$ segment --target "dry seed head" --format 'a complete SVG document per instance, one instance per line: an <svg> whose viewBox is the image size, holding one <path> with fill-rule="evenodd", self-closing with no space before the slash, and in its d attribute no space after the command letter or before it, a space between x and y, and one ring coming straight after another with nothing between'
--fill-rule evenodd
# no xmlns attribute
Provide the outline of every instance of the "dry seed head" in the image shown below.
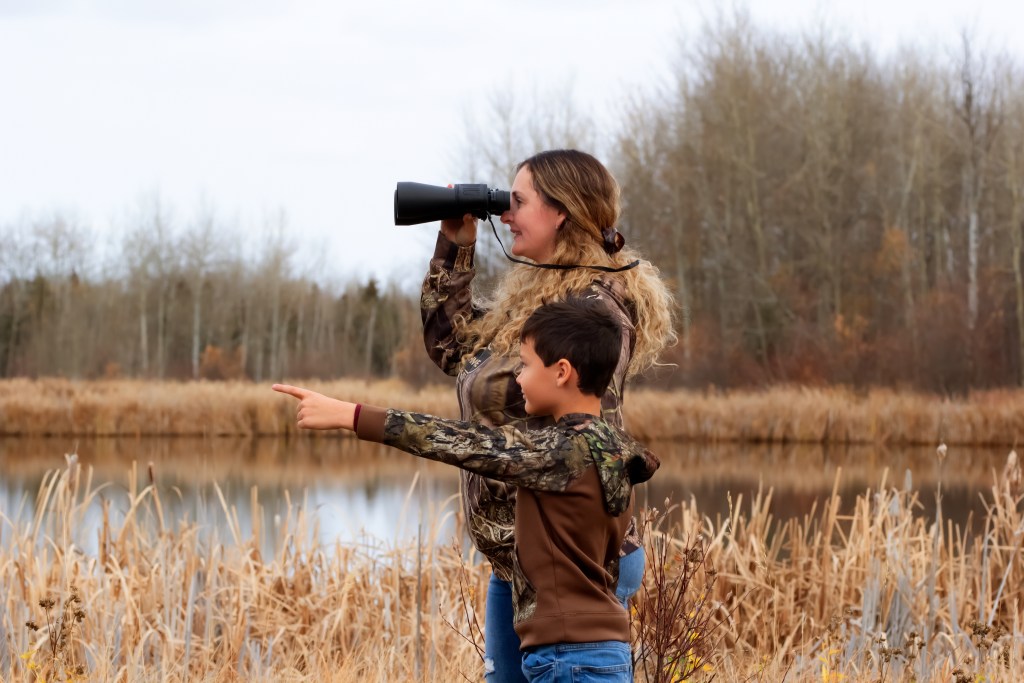
<svg viewBox="0 0 1024 683"><path fill-rule="evenodd" d="M983 637L989 634L990 628L985 624L977 620L970 621L970 626L973 635Z"/></svg>
<svg viewBox="0 0 1024 683"><path fill-rule="evenodd" d="M25 625L28 629L32 631L38 631L40 627L39 627L37 623L31 620L28 620Z"/></svg>
<svg viewBox="0 0 1024 683"><path fill-rule="evenodd" d="M1007 458L1007 461L1002 474L1006 486L1012 496L1019 495L1024 489L1024 476L1015 450L1011 450Z"/></svg>

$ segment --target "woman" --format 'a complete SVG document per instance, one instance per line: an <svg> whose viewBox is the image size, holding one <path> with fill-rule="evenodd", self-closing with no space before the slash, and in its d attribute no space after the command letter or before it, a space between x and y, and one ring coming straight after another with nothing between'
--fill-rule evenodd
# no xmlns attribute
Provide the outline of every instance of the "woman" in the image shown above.
<svg viewBox="0 0 1024 683"><path fill-rule="evenodd" d="M533 428L547 423L525 415L523 398L515 380L519 334L523 323L540 304L573 294L598 298L619 320L623 330L622 353L612 383L602 400L604 418L621 426L621 403L626 379L654 364L661 350L676 339L672 324L673 299L652 264L639 261L615 229L620 215L619 186L608 170L593 156L573 149L542 152L519 163L511 192L511 208L500 216L513 235L512 253L521 259L503 278L491 302L474 301L471 291L477 222L472 216L443 222L421 297L425 344L430 357L445 373L456 376L461 419L478 421L493 427L516 422ZM524 681L518 638L513 628L510 582L513 552L514 489L480 476L462 472L462 500L467 526L474 545L491 561L492 573L487 594L485 630L485 674L488 681ZM624 605L643 580L644 555L632 526L620 555L618 595Z"/></svg>

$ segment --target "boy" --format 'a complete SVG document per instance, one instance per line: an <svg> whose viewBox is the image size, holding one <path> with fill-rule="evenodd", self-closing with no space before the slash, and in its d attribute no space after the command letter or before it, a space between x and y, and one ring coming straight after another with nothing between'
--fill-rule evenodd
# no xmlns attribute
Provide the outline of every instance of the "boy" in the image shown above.
<svg viewBox="0 0 1024 683"><path fill-rule="evenodd" d="M601 419L601 400L618 362L621 335L618 325L594 299L576 299L542 306L527 320L521 334L521 368L517 378L530 415L552 415L555 426L522 432L510 426L492 429L476 424L344 402L295 387L274 384L274 390L299 398L298 427L317 429L341 428L355 431L361 439L379 441L421 457L442 462L516 485L515 529L516 547L513 583L515 628L522 642L524 673L528 679L569 680L572 669L581 667L607 681L632 681L629 619L615 595L619 552L632 513L632 486L650 478L659 465L658 459L630 437Z"/></svg>

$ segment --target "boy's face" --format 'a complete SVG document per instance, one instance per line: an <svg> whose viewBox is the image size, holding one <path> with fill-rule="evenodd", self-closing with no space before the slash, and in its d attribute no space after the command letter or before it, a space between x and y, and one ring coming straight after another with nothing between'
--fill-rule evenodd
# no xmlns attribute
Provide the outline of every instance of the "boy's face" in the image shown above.
<svg viewBox="0 0 1024 683"><path fill-rule="evenodd" d="M524 339L520 346L520 367L518 371L516 380L522 391L525 401L525 411L530 415L553 415L560 396L559 391L559 378L561 370L558 362L546 367L534 349L534 345L532 339Z"/></svg>

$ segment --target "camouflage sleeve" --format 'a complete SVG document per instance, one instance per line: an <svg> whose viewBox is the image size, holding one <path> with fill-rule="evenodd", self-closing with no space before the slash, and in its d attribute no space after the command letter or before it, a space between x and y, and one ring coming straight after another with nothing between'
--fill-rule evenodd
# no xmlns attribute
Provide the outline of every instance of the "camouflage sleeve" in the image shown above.
<svg viewBox="0 0 1024 683"><path fill-rule="evenodd" d="M420 303L424 342L429 357L445 374L457 375L462 355L470 349L456 339L455 328L456 320L460 317L470 320L481 314L472 304L471 282L475 274L473 265L474 247L459 247L439 232L434 254L422 286Z"/></svg>
<svg viewBox="0 0 1024 683"><path fill-rule="evenodd" d="M491 428L475 423L445 419L416 413L388 410L384 418L382 442L420 457L452 465L468 471L517 486L540 491L563 491L590 463L586 444L558 429L553 428L524 432L509 426Z"/></svg>

